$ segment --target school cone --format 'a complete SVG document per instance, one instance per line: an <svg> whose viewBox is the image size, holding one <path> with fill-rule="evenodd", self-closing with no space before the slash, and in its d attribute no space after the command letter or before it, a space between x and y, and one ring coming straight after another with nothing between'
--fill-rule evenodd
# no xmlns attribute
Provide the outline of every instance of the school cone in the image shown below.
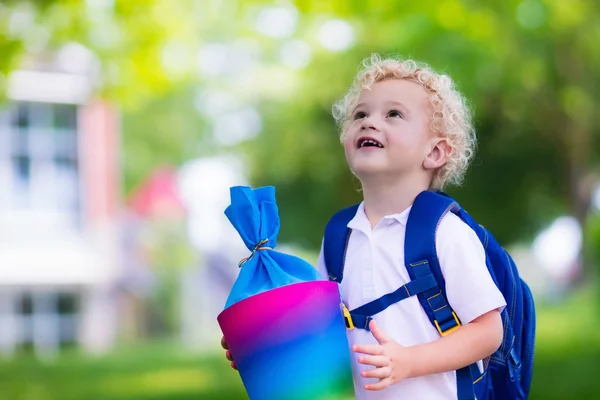
<svg viewBox="0 0 600 400"><path fill-rule="evenodd" d="M228 307L217 318L239 371L242 381L251 400L327 400L342 398L352 387L351 364L345 324L343 320L338 284L327 281L311 281L287 285L251 296Z"/></svg>

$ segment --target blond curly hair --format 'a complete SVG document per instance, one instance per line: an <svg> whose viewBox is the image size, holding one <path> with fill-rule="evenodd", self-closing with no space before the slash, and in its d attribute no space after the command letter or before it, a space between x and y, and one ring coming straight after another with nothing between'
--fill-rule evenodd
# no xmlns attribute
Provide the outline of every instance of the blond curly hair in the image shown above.
<svg viewBox="0 0 600 400"><path fill-rule="evenodd" d="M393 58L382 59L378 54L374 54L362 62L362 67L348 93L333 106L332 113L340 129L340 139L343 141L351 119L351 112L357 102L361 91L368 89L375 83L390 79L404 79L420 84L428 94L430 104L431 118L430 127L431 131L445 138L451 150L447 162L435 172L430 188L442 190L445 185L460 185L464 179L464 175L475 152L476 136L471 120L471 115L465 99L457 90L452 79L448 76L434 72L428 65L407 59Z"/></svg>

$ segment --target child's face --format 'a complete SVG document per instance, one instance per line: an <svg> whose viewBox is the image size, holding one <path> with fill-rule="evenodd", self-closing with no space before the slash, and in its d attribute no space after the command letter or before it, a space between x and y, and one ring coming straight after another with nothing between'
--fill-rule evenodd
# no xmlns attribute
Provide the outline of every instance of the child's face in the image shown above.
<svg viewBox="0 0 600 400"><path fill-rule="evenodd" d="M398 79L390 79L373 84L370 90L362 90L356 106L351 115L351 120L344 139L344 145L347 161L352 171L362 181L371 177L385 175L396 178L424 172L423 162L431 148L433 135L430 131L430 110L427 95L423 87L415 82Z"/></svg>

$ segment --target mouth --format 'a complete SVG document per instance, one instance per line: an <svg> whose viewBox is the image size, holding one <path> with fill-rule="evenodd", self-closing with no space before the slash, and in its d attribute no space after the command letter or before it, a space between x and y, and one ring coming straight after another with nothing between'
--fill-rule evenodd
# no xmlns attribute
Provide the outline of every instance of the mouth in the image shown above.
<svg viewBox="0 0 600 400"><path fill-rule="evenodd" d="M380 142L375 139L371 137L365 137L360 137L357 141L357 147L358 149L365 148L384 148L384 147Z"/></svg>

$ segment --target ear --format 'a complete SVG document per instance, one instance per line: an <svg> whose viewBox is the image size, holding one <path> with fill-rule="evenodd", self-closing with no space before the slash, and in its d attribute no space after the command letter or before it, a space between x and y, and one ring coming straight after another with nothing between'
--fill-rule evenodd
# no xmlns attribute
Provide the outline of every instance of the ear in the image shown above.
<svg viewBox="0 0 600 400"><path fill-rule="evenodd" d="M445 164L451 152L451 148L448 144L445 138L436 138L433 146L430 151L427 155L423 163L424 169L435 169L439 168Z"/></svg>

